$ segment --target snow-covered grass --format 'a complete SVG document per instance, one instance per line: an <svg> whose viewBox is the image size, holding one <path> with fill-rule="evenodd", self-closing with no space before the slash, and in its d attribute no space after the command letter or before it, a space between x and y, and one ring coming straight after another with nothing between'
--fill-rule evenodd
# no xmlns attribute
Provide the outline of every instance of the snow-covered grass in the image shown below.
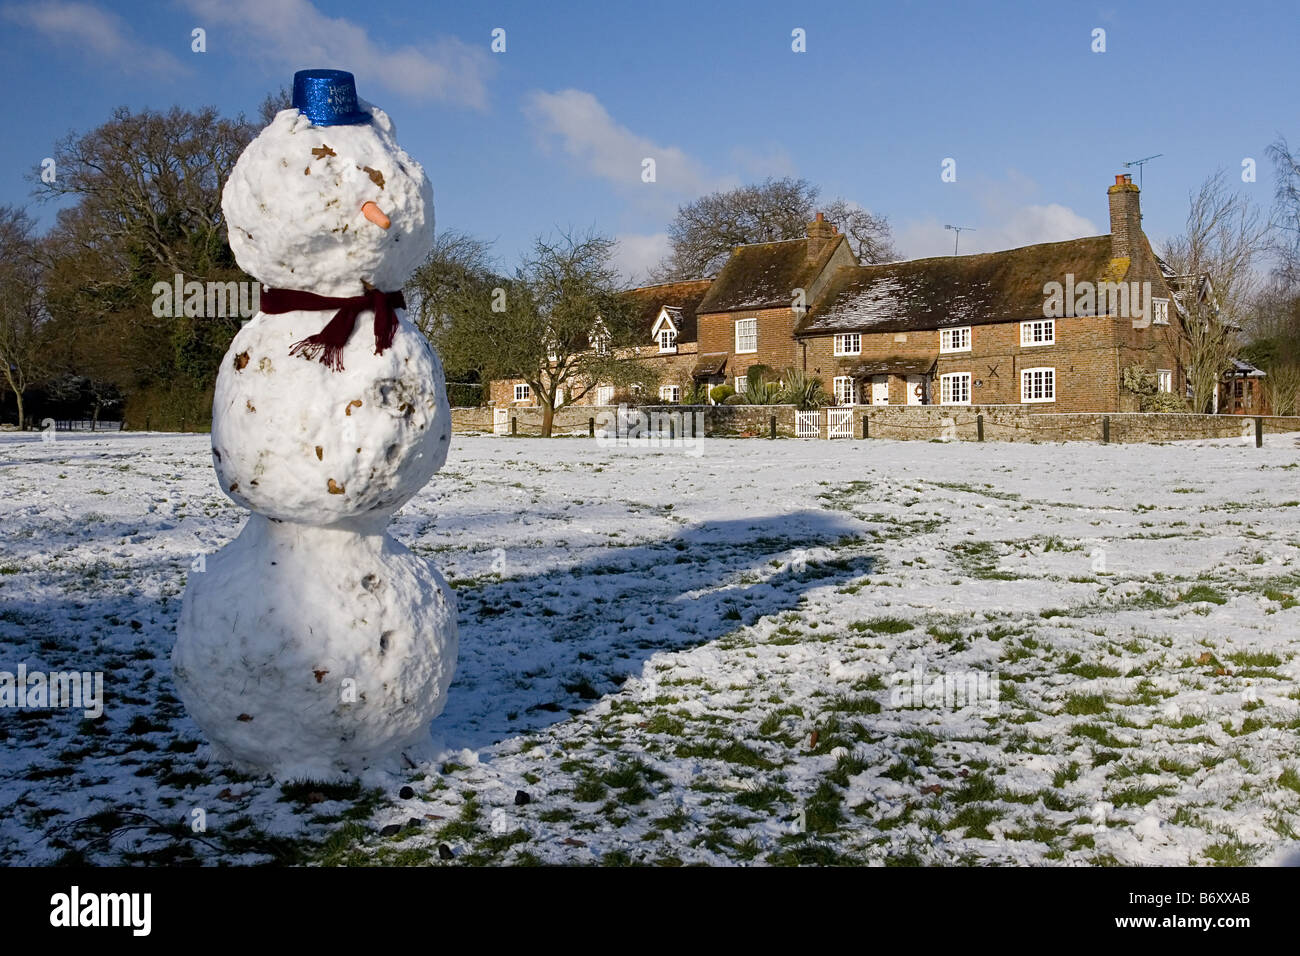
<svg viewBox="0 0 1300 956"><path fill-rule="evenodd" d="M168 662L183 584L194 559L233 538L244 515L217 490L205 436L1 436L0 671L104 671L105 716L93 721L72 710L0 710L0 862L459 863L888 863L1239 864L1272 862L1300 844L1300 690L1300 440L1273 435L1261 451L1234 441L1148 445L706 441L703 456L599 447L594 441L456 437L447 467L394 521L394 535L436 562L458 590L462 656L446 713L432 727L442 757L399 776L376 774L354 784L278 784L220 768L174 696ZM995 697L964 707L901 707L893 675L919 667L933 679L996 680Z"/></svg>

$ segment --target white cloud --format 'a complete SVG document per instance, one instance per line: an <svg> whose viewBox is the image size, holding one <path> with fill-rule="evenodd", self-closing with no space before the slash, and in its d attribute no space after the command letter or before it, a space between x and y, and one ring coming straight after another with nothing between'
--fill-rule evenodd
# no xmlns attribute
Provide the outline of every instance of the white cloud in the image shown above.
<svg viewBox="0 0 1300 956"><path fill-rule="evenodd" d="M656 190L655 197L668 193L677 198L683 195L693 196L716 187L702 167L679 148L657 144L616 123L594 94L579 90L570 89L554 92L534 91L525 98L524 112L538 134L545 149L557 141L565 153L577 160L590 172L617 185L646 190ZM648 184L642 180L643 160L654 159L655 181Z"/></svg>
<svg viewBox="0 0 1300 956"><path fill-rule="evenodd" d="M389 47L374 41L364 27L346 19L326 16L307 0L186 0L190 10L203 19L198 25L208 29L208 50L220 49L224 41L212 27L230 27L236 38L225 38L224 47L237 49L284 72L313 67L344 68L358 76L358 85L378 84L394 92L420 99L432 99L482 109L487 103L486 79L493 68L485 45L480 49L453 37L440 37L426 44Z"/></svg>
<svg viewBox="0 0 1300 956"><path fill-rule="evenodd" d="M0 16L13 23L33 29L52 42L111 61L116 68L128 73L178 74L184 72L181 62L169 52L140 42L121 18L92 4L65 0L45 0L41 2L8 5L0 9Z"/></svg>
<svg viewBox="0 0 1300 956"><path fill-rule="evenodd" d="M1021 174L1011 170L1005 182L983 182L975 187L975 197L981 211L972 222L957 220L955 224L974 227L971 231L962 230L958 247L961 254L1000 251L1034 244L1059 241L1103 234L1109 227L1099 229L1093 221L1058 203L1031 203L1024 200L1040 192L1039 187ZM932 217L907 221L896 230L896 244L906 258L918 258L953 254L955 233L944 228L944 222Z"/></svg>
<svg viewBox="0 0 1300 956"><path fill-rule="evenodd" d="M631 284L643 284L649 269L658 264L667 254L670 247L666 231L647 235L625 234L617 236L617 247L613 262L624 278Z"/></svg>

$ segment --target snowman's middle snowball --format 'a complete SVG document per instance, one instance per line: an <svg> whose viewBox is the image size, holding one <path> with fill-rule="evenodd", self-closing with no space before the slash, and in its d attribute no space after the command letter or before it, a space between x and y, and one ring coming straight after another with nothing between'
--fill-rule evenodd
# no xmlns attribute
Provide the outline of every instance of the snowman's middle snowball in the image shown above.
<svg viewBox="0 0 1300 956"><path fill-rule="evenodd" d="M319 331L330 315L312 311L257 316L236 335L217 380L212 434L214 465L223 489L238 504L276 519L314 524L342 523L372 515L385 519L419 491L445 461L450 435L450 415L444 398L442 366L426 340L401 313L391 349L375 356L369 313L362 313L344 351L344 369L336 372L319 362L288 354L293 343Z"/></svg>

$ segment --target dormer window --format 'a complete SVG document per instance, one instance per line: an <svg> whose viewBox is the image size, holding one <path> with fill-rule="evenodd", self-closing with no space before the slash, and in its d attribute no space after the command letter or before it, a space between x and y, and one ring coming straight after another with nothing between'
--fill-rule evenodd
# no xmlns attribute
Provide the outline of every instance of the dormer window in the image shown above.
<svg viewBox="0 0 1300 956"><path fill-rule="evenodd" d="M657 343L658 353L675 353L677 349L677 344L681 319L681 309L665 305L660 311L651 331L652 339Z"/></svg>

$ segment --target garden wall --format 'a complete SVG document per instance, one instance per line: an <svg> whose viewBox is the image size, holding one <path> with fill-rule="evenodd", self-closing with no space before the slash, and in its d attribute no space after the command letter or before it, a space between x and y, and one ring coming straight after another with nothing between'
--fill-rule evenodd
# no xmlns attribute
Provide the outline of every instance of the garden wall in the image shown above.
<svg viewBox="0 0 1300 956"><path fill-rule="evenodd" d="M1254 438L1255 418L1247 416L1164 413L1043 413L1028 405L967 406L858 406L853 411L853 439L866 437L905 440L979 440L981 419L985 441L1102 441L1108 429L1111 443L1151 442L1215 438ZM778 437L793 438L797 424L793 405L641 406L646 415L703 415L704 435L712 437L769 437L774 416ZM618 411L614 406L573 406L556 413L553 432L556 436L589 435L592 419L598 429ZM493 408L487 407L452 409L454 432L493 432ZM542 409L534 407L509 408L507 422L514 421L514 434L533 437L541 433ZM1300 432L1300 417L1263 416L1264 433ZM819 434L824 439L827 431L826 411L819 414Z"/></svg>

